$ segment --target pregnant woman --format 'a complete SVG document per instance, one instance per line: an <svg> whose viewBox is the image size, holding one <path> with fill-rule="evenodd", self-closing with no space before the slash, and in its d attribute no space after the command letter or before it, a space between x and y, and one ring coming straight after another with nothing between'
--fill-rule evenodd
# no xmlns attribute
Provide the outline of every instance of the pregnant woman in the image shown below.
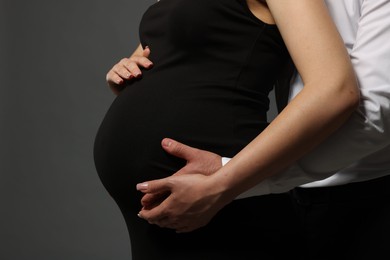
<svg viewBox="0 0 390 260"><path fill-rule="evenodd" d="M125 219L129 231L133 260L243 259L258 258L260 253L266 251L255 238L264 228L264 223L256 224L256 218L243 217L241 213L253 207L253 217L262 212L253 206L254 198L238 200L220 211L214 220L205 227L194 232L182 234L152 225L137 217L142 196L135 188L136 184L144 181L166 177L174 173L186 163L165 153L160 144L163 137L170 137L195 147L232 157L239 152L256 138L255 147L262 145L260 140L268 140L261 153L291 155L288 160L284 157L276 158L274 162L285 168L282 161L292 161L297 159L342 124L353 110L357 102L357 90L348 56L321 0L282 1L270 0L266 2L253 0L161 0L150 7L144 14L140 24L140 52L148 46L151 51L149 58L154 63L151 69L142 69L142 77L137 77L133 63L116 65L109 74L108 81L121 83L123 88L109 109L97 133L94 150L96 168L103 184L118 205ZM290 54L305 83L306 90L290 104L272 124L268 125L266 114L269 108L269 94L281 74L291 63ZM250 164L242 170L250 172ZM289 132L280 133L288 128Z"/></svg>

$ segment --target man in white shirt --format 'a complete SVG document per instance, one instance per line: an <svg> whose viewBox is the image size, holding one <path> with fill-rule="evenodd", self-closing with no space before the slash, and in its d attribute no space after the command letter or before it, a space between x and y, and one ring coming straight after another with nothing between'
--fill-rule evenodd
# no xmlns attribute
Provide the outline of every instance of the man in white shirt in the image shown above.
<svg viewBox="0 0 390 260"><path fill-rule="evenodd" d="M241 195L236 199L266 194L290 192L293 203L302 221L304 234L307 239L304 251L308 259L331 259L340 249L343 256L348 256L352 259L378 259L375 255L389 254L390 250L387 245L390 241L390 43L390 0L325 0L349 52L360 85L362 101L358 110L342 128L326 141L285 172L267 179ZM166 150L187 160L187 169L190 167L198 172L205 171L204 159L209 163L217 157L209 153L188 147L173 140ZM294 98L303 84L298 76L291 88L290 99ZM153 184L154 192L165 185L163 181L147 183ZM137 188L147 193L152 191L144 184ZM141 217L156 218L145 211ZM174 205L170 205L171 215L175 215ZM224 165L230 158L223 158ZM172 217L165 214L165 218ZM176 220L180 220L176 214Z"/></svg>

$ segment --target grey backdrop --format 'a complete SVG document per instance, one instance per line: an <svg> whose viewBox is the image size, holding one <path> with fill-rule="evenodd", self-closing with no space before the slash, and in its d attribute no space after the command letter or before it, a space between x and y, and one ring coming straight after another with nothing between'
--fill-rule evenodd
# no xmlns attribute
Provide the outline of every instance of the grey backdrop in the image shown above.
<svg viewBox="0 0 390 260"><path fill-rule="evenodd" d="M95 171L92 155L93 140L99 124L114 96L106 86L105 75L109 68L121 58L129 55L139 43L137 27L142 14L155 0L98 0L92 1L70 0L39 0L33 1L1 0L0 7L0 148L0 260L78 260L101 259L130 260L130 246L125 224L118 209L103 187ZM269 114L274 115L274 106Z"/></svg>

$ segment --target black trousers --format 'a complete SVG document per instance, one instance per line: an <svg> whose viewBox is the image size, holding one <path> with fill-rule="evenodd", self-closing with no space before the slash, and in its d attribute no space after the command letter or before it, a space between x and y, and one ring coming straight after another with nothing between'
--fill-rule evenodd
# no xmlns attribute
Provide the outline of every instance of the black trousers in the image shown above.
<svg viewBox="0 0 390 260"><path fill-rule="evenodd" d="M332 187L316 188L296 188L289 192L298 217L300 221L303 239L303 250L301 253L301 257L306 260L329 259L367 259L371 260L390 259L390 176L387 176L368 181Z"/></svg>
<svg viewBox="0 0 390 260"><path fill-rule="evenodd" d="M301 250L299 240L295 237L299 232L293 208L288 194L272 194L270 195L247 198L233 201L219 212L208 225L190 233L176 234L173 230L159 228L137 217L135 212L125 205L120 206L128 227L131 241L132 259L175 260L276 260L295 259Z"/></svg>

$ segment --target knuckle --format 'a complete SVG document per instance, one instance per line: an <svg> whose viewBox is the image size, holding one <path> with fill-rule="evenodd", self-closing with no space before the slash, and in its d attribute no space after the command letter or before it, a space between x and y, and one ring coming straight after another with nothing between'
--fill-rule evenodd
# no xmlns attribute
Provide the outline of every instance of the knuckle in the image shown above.
<svg viewBox="0 0 390 260"><path fill-rule="evenodd" d="M127 62L125 66L130 69L131 69L137 66L133 61L128 61L130 62Z"/></svg>
<svg viewBox="0 0 390 260"><path fill-rule="evenodd" d="M128 58L122 58L119 63L125 64L130 60Z"/></svg>
<svg viewBox="0 0 390 260"><path fill-rule="evenodd" d="M121 68L119 72L120 72L120 74L124 76L128 76L129 72L126 68Z"/></svg>
<svg viewBox="0 0 390 260"><path fill-rule="evenodd" d="M123 65L119 63L115 65L114 66L111 71L111 72L115 73L119 71L123 66Z"/></svg>
<svg viewBox="0 0 390 260"><path fill-rule="evenodd" d="M119 77L114 73L110 73L106 75L106 81L109 82L113 82Z"/></svg>
<svg viewBox="0 0 390 260"><path fill-rule="evenodd" d="M139 69L138 65L132 62L132 64L131 62L128 66L128 69L134 73L137 73Z"/></svg>
<svg viewBox="0 0 390 260"><path fill-rule="evenodd" d="M131 57L130 56L129 61L136 63L139 61L139 57L135 55Z"/></svg>
<svg viewBox="0 0 390 260"><path fill-rule="evenodd" d="M148 64L152 62L147 58L146 57L142 57L140 60L140 62L145 63L143 64Z"/></svg>
<svg viewBox="0 0 390 260"><path fill-rule="evenodd" d="M184 149L183 146L182 146L177 143L173 143L172 147L172 151L173 150L179 154L182 154Z"/></svg>

